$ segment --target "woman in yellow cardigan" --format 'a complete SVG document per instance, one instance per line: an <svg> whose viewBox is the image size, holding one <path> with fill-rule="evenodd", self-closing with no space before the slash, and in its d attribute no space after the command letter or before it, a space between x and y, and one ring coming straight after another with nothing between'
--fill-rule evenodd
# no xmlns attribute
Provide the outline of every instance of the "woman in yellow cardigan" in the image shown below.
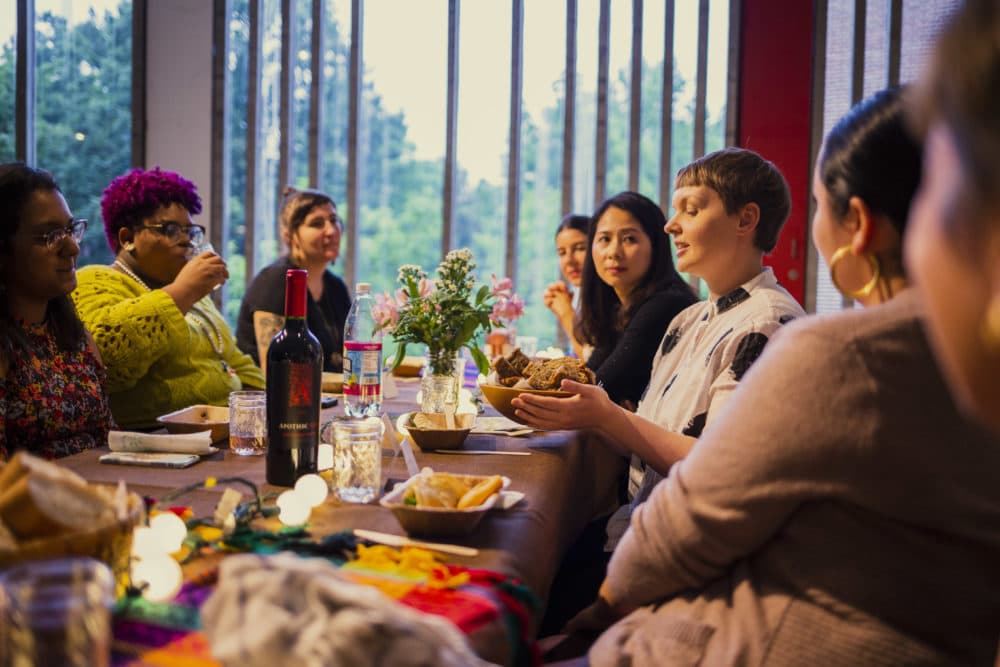
<svg viewBox="0 0 1000 667"><path fill-rule="evenodd" d="M252 359L237 348L230 329L208 295L229 276L224 260L213 252L195 252L206 231L191 218L201 212L201 201L193 184L176 173L155 169L148 171L136 169L113 180L103 194L101 205L107 239L116 257L111 266L88 266L78 271L78 286L72 295L82 320L96 341L108 370L108 388L112 413L121 427L139 429L157 426L156 416L195 404L226 405L230 391L264 387L264 378Z"/></svg>

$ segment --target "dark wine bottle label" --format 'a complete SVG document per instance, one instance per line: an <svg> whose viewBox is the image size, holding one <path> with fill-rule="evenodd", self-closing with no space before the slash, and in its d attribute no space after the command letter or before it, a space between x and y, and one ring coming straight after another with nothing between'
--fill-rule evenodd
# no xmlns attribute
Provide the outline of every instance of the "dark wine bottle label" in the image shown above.
<svg viewBox="0 0 1000 667"><path fill-rule="evenodd" d="M297 478L305 474L317 472L318 432L319 428L320 370L318 365L281 360L272 368L270 360L268 366L268 422L269 440L267 458L267 482L283 486L293 486Z"/></svg>

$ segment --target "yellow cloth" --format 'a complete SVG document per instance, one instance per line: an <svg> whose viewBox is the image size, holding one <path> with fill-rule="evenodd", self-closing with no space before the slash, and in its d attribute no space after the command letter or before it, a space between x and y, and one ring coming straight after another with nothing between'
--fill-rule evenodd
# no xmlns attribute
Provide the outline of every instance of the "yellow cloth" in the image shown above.
<svg viewBox="0 0 1000 667"><path fill-rule="evenodd" d="M122 428L131 429L157 426L156 417L195 404L227 405L229 393L244 387L263 388L264 376L251 358L238 349L228 325L208 297L202 298L186 319L169 295L161 290L148 290L131 278L109 267L101 265L84 267L77 272L78 286L72 296L81 319L96 341L107 369L110 404L115 419ZM212 348L221 335L221 355Z"/></svg>

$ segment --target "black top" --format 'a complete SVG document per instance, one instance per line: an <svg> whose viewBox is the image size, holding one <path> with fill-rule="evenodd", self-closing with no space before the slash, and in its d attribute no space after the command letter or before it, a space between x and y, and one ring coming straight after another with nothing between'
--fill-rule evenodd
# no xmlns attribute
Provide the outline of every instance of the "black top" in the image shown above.
<svg viewBox="0 0 1000 667"><path fill-rule="evenodd" d="M343 329L351 303L351 295L343 281L327 269L323 276L323 295L317 303L310 293L307 302L307 321L308 327L321 344L324 354L324 371L342 372ZM285 302L285 277L287 269L298 268L285 256L261 271L254 278L244 296L239 313L236 336L238 347L260 364L254 332L253 313L259 310L283 315Z"/></svg>
<svg viewBox="0 0 1000 667"><path fill-rule="evenodd" d="M595 348L587 362L612 400L618 403L629 401L637 405L648 384L656 351L672 319L683 310L698 300L686 285L681 284L672 286L649 297L636 311L613 347Z"/></svg>

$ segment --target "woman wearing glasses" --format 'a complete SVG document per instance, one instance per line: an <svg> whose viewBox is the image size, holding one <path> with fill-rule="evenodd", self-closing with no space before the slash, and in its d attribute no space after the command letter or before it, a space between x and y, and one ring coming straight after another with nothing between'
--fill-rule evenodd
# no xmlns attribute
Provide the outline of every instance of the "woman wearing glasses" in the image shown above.
<svg viewBox="0 0 1000 667"><path fill-rule="evenodd" d="M208 295L229 277L224 260L212 251L198 251L205 234L204 227L193 223L192 216L201 212L201 201L194 184L177 174L157 168L147 171L136 169L113 180L103 194L101 203L107 240L116 257L111 266L88 266L79 272L79 285L72 295L84 323L92 333L107 365L111 409L120 426L135 429L155 427L157 416L195 404L225 405L232 390L263 387L263 376L250 357L238 350L230 330Z"/></svg>
<svg viewBox="0 0 1000 667"><path fill-rule="evenodd" d="M0 251L0 461L21 448L51 459L105 444L108 431L114 425L105 395L105 373L97 348L80 321L69 297L77 283L75 267L87 221L73 218L57 184L49 173L17 163L0 165Z"/></svg>

